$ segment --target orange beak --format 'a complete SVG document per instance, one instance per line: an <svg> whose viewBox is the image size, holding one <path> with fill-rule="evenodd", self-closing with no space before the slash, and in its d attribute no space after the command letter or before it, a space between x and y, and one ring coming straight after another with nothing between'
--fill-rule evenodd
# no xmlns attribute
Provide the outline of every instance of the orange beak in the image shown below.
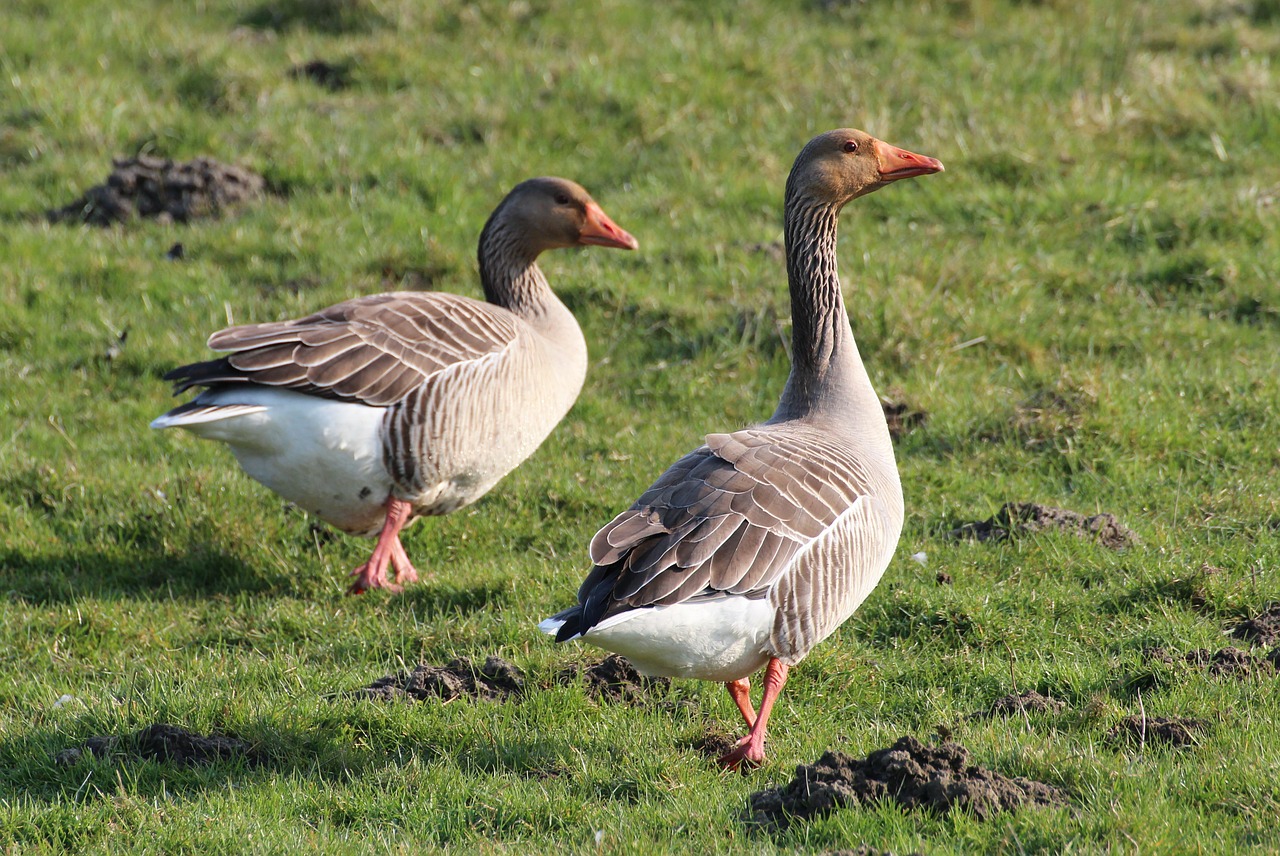
<svg viewBox="0 0 1280 856"><path fill-rule="evenodd" d="M593 245L632 250L638 249L638 242L634 237L613 222L595 202L587 202L586 207L586 215L584 224L580 232L579 243L583 245Z"/></svg>
<svg viewBox="0 0 1280 856"><path fill-rule="evenodd" d="M944 171L943 164L937 159L913 153L893 146L878 140L874 140L873 147L878 161L881 181L886 182Z"/></svg>

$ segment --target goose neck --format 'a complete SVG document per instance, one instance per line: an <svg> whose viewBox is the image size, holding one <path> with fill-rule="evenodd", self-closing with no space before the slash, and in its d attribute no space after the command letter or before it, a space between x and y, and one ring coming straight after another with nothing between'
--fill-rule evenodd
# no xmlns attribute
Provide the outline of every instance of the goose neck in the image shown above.
<svg viewBox="0 0 1280 856"><path fill-rule="evenodd" d="M794 418L835 407L840 409L866 404L861 399L874 399L874 394L857 350L843 300L836 262L837 225L841 206L817 203L803 198L791 198L786 206L785 229L786 254L792 313L792 371L778 412Z"/></svg>
<svg viewBox="0 0 1280 856"><path fill-rule="evenodd" d="M486 300L522 316L531 317L542 314L550 303L557 302L544 275L536 262L538 251L530 248L524 240L502 220L499 211L490 219L482 233L478 251L480 278Z"/></svg>

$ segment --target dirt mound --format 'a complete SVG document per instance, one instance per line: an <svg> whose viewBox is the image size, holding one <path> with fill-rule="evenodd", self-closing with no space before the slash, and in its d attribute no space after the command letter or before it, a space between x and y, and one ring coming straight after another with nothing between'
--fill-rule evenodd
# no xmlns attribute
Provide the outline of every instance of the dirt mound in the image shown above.
<svg viewBox="0 0 1280 856"><path fill-rule="evenodd" d="M76 764L87 754L100 758L119 756L126 759L143 759L183 766L201 765L241 757L251 764L259 763L262 759L249 742L217 734L204 736L180 727L167 724L152 724L133 734L124 736L106 735L91 737L79 746L65 748L54 757L58 765L69 766Z"/></svg>
<svg viewBox="0 0 1280 856"><path fill-rule="evenodd" d="M785 244L781 241L771 241L769 242L748 243L743 245L746 250L751 253L763 255L775 262L785 262Z"/></svg>
<svg viewBox="0 0 1280 856"><path fill-rule="evenodd" d="M892 438L896 440L918 427L923 425L928 419L928 412L912 408L905 403L882 397L881 400L883 412Z"/></svg>
<svg viewBox="0 0 1280 856"><path fill-rule="evenodd" d="M467 658L456 658L443 667L420 664L410 671L403 671L377 680L368 686L351 692L353 696L387 701L409 699L423 701L434 699L450 701L463 697L488 701L503 701L520 695L524 688L524 676L519 668L497 656L489 656L478 669Z"/></svg>
<svg viewBox="0 0 1280 856"><path fill-rule="evenodd" d="M936 747L926 747L914 738L905 735L889 748L877 750L861 760L838 752L827 752L813 766L799 765L794 779L785 787L760 791L750 796L751 820L760 825L782 828L794 820L824 814L838 808L890 799L897 801L904 809L926 809L942 814L956 808L969 811L979 820L987 820L997 813L1025 806L1042 807L1067 804L1066 793L1053 786L1019 777L1014 778L968 763L969 751L961 745L950 741Z"/></svg>
<svg viewBox="0 0 1280 856"><path fill-rule="evenodd" d="M1140 746L1147 743L1158 743L1175 747L1183 747L1197 743L1200 735L1207 731L1207 724L1201 720L1187 717L1144 717L1140 715L1133 715L1125 718L1108 732L1108 737L1115 742L1132 743Z"/></svg>
<svg viewBox="0 0 1280 856"><path fill-rule="evenodd" d="M1204 670L1213 677L1230 677L1242 680L1258 677L1266 679L1280 674L1280 648L1266 655L1254 655L1242 649L1229 647L1214 651L1210 649L1198 649L1181 654L1160 646L1142 648L1141 657L1142 668L1127 678L1126 683L1129 690L1150 690L1168 686L1185 676L1190 669Z"/></svg>
<svg viewBox="0 0 1280 856"><path fill-rule="evenodd" d="M981 542L1007 540L1017 536L1048 531L1059 531L1083 537L1091 537L1109 549L1120 550L1138 543L1138 538L1133 531L1121 525L1112 514L1104 513L1088 517L1069 510L1027 502L1006 503L993 517L986 520L964 523L948 532L949 539L972 538Z"/></svg>
<svg viewBox="0 0 1280 856"><path fill-rule="evenodd" d="M301 80L308 80L324 88L334 91L345 89L351 85L351 65L346 63L333 63L323 60L317 59L292 67L289 73L290 77Z"/></svg>
<svg viewBox="0 0 1280 856"><path fill-rule="evenodd" d="M1273 603L1255 617L1243 620L1230 629L1230 634L1235 638L1255 644L1264 646L1280 640L1280 603Z"/></svg>
<svg viewBox="0 0 1280 856"><path fill-rule="evenodd" d="M694 750L706 757L712 759L718 759L729 753L736 747L738 738L725 732L712 729L702 736L685 744L689 748Z"/></svg>
<svg viewBox="0 0 1280 856"><path fill-rule="evenodd" d="M602 661L585 667L578 664L572 664L561 671L557 676L557 684L570 685L584 680L587 694L596 700L634 705L645 703L653 690L669 688L670 680L666 678L653 678L641 675L629 661L619 655L611 654Z"/></svg>
<svg viewBox="0 0 1280 856"><path fill-rule="evenodd" d="M202 156L186 163L142 155L134 159L114 159L112 172L103 184L90 188L81 198L62 208L48 211L50 221L73 221L105 226L139 217L181 222L218 215L224 210L262 195L265 186L262 176L242 167L224 164Z"/></svg>
<svg viewBox="0 0 1280 856"><path fill-rule="evenodd" d="M1245 678L1256 673L1271 674L1275 672L1275 666L1266 658L1256 657L1241 649L1233 647L1228 647L1215 652L1205 649L1196 649L1185 655L1185 661L1192 665L1207 669L1211 675Z"/></svg>
<svg viewBox="0 0 1280 856"><path fill-rule="evenodd" d="M988 710L978 711L973 714L973 718L980 719L1000 717L1005 718L1017 715L1024 711L1030 713L1058 713L1066 707L1065 702L1044 696L1032 689L1020 694L1011 694L995 699Z"/></svg>

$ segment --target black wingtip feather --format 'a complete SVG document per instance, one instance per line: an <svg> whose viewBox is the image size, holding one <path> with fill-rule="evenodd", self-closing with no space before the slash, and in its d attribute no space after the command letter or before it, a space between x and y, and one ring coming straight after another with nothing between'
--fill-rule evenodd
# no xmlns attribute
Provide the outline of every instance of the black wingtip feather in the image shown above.
<svg viewBox="0 0 1280 856"><path fill-rule="evenodd" d="M558 630L555 637L555 642L560 643L568 640L578 635L580 631L581 623L581 607L576 607L562 614L565 623Z"/></svg>
<svg viewBox="0 0 1280 856"><path fill-rule="evenodd" d="M243 374L230 365L226 357L184 365L173 369L163 375L161 379L174 382L174 395L180 394L191 387L200 386L208 387L217 383L231 382L244 379Z"/></svg>

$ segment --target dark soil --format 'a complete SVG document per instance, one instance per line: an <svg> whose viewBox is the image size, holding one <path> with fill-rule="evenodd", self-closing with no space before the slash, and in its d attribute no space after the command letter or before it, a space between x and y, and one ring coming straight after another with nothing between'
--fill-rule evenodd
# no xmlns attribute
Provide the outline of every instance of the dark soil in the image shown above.
<svg viewBox="0 0 1280 856"><path fill-rule="evenodd" d="M79 746L64 749L55 756L55 763L65 766L75 765L87 754L100 758L116 756L128 759L143 759L183 766L201 765L241 757L251 764L261 763L261 757L250 743L235 738L214 734L205 736L169 724L152 724L133 734L124 736L107 735L91 737Z"/></svg>
<svg viewBox="0 0 1280 856"><path fill-rule="evenodd" d="M1265 655L1254 655L1240 648L1229 647L1214 651L1207 649L1195 649L1182 656L1161 646L1143 648L1141 655L1142 663L1149 670L1129 680L1130 689L1151 689L1166 685L1171 678L1188 667L1206 670L1211 675L1217 677L1233 677L1241 680L1257 676L1265 678L1280 674L1280 648Z"/></svg>
<svg viewBox="0 0 1280 856"><path fill-rule="evenodd" d="M820 856L897 856L896 852L889 850L883 850L871 847L864 843L853 849L845 849L829 851L824 851ZM920 856L919 852L908 855L911 856Z"/></svg>
<svg viewBox="0 0 1280 856"><path fill-rule="evenodd" d="M290 71L290 77L297 79L306 79L324 88L334 91L345 89L351 85L350 65L343 63L333 63L323 60L316 59L293 67Z"/></svg>
<svg viewBox="0 0 1280 856"><path fill-rule="evenodd" d="M1265 646L1280 640L1280 603L1273 603L1255 617L1243 620L1231 628L1230 632L1233 637L1253 644Z"/></svg>
<svg viewBox="0 0 1280 856"><path fill-rule="evenodd" d="M949 573L943 572L938 572L935 577L936 583L939 585L953 585L953 578Z"/></svg>
<svg viewBox="0 0 1280 856"><path fill-rule="evenodd" d="M687 744L688 747L711 759L719 759L736 748L738 738L734 736L718 730L713 730Z"/></svg>
<svg viewBox="0 0 1280 856"><path fill-rule="evenodd" d="M744 245L746 250L751 253L764 255L773 261L781 263L785 261L785 244L781 241L771 241L767 242L751 243Z"/></svg>
<svg viewBox="0 0 1280 856"><path fill-rule="evenodd" d="M881 399L883 412L892 438L896 440L925 423L928 418L927 412L913 409L907 404L886 398Z"/></svg>
<svg viewBox="0 0 1280 856"><path fill-rule="evenodd" d="M949 742L929 748L910 736L900 738L892 747L878 750L861 760L838 752L827 752L813 766L799 765L794 780L785 787L757 792L750 797L751 819L756 824L782 829L794 820L818 816L842 807L893 799L905 809L923 809L943 814L957 808L969 811L978 820L988 820L997 813L1024 807L1046 807L1067 804L1066 793L1053 786L1019 777L1014 778L968 763L969 751L960 744Z"/></svg>
<svg viewBox="0 0 1280 856"><path fill-rule="evenodd" d="M629 661L619 655L611 654L602 661L585 667L573 663L558 674L557 683L568 686L584 680L587 694L596 700L637 705L646 703L651 692L656 689L664 690L670 686L670 680L666 678L652 678L641 675Z"/></svg>
<svg viewBox="0 0 1280 856"><path fill-rule="evenodd" d="M1091 397L1081 389L1040 389L1017 404L1011 422L1016 437L1027 448L1058 445L1062 439L1071 437L1078 433L1084 425L1085 411L1089 406Z"/></svg>
<svg viewBox="0 0 1280 856"><path fill-rule="evenodd" d="M1088 517L1072 511L1028 502L1006 503L995 515L987 520L964 523L948 532L948 538L972 538L981 542L1008 540L1017 536L1048 531L1062 531L1082 537L1091 537L1107 548L1120 550L1138 543L1137 534L1120 524L1112 514L1105 513Z"/></svg>
<svg viewBox="0 0 1280 856"><path fill-rule="evenodd" d="M265 186L262 176L242 167L223 164L204 156L186 163L142 155L136 158L115 160L113 170L104 183L91 188L81 198L62 208L48 211L50 221L72 221L104 226L137 218L154 218L164 221L186 222L198 218L215 216L232 207L262 195Z"/></svg>
<svg viewBox="0 0 1280 856"><path fill-rule="evenodd" d="M1276 666L1266 658L1256 657L1241 649L1233 647L1228 647L1215 652L1205 649L1196 649L1185 655L1185 661L1191 665L1206 668L1212 675L1244 678L1258 673L1273 674Z"/></svg>
<svg viewBox="0 0 1280 856"><path fill-rule="evenodd" d="M1117 742L1124 742L1136 744L1162 744L1175 747L1183 747L1196 744L1199 738L1207 729L1207 724L1201 720L1185 717L1146 717L1136 715L1125 718L1108 732L1108 737Z"/></svg>
<svg viewBox="0 0 1280 856"><path fill-rule="evenodd" d="M1023 710L1029 713L1059 713L1067 706L1063 701L1044 696L1032 689L1020 694L1010 694L996 699L987 710L975 712L972 717L980 719L1000 717L1005 718L1020 715Z"/></svg>
<svg viewBox="0 0 1280 856"><path fill-rule="evenodd" d="M443 667L421 664L410 671L404 671L379 679L368 686L354 691L352 696L390 701L409 699L421 701L436 699L447 701L464 698L492 701L504 701L522 694L525 682L520 668L496 656L489 656L478 669L467 658L456 658Z"/></svg>

